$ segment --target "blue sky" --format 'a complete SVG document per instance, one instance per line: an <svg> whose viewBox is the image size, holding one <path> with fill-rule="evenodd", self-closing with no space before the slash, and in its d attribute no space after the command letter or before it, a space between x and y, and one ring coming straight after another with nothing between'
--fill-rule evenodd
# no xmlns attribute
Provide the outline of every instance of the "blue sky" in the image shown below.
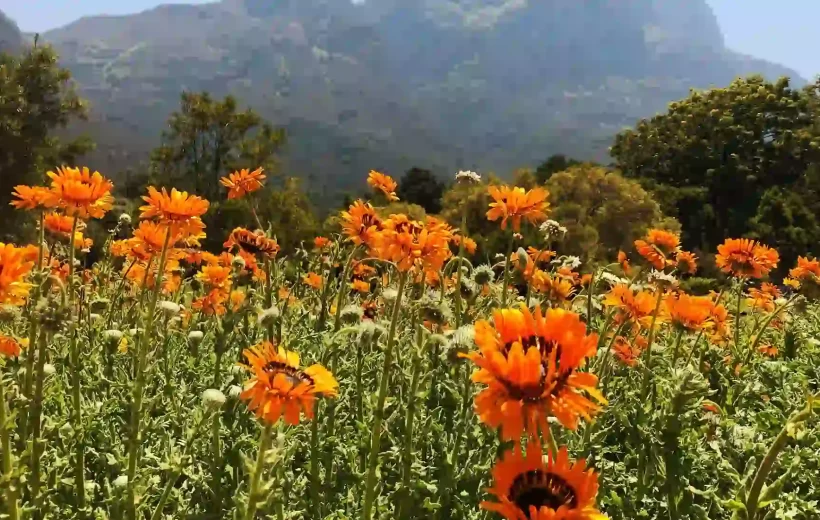
<svg viewBox="0 0 820 520"><path fill-rule="evenodd" d="M777 3L770 0L707 0L715 10L726 38L729 47L738 51L785 65L795 69L809 80L820 73L820 33L817 29L817 22L820 18L820 0L783 0ZM63 25L82 16L96 14L123 14L137 12L154 6L162 2L155 0L0 0L0 8L20 25L25 32L43 31ZM210 0L188 0L183 3L204 3Z"/></svg>

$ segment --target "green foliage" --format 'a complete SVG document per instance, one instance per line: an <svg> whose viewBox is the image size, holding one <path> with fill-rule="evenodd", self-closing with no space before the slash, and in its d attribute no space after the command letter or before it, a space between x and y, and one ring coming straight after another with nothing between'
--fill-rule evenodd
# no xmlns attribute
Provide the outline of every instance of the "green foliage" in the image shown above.
<svg viewBox="0 0 820 520"><path fill-rule="evenodd" d="M75 92L69 71L58 66L56 54L51 47L35 44L20 55L0 54L0 194L0 213L4 218L13 217L8 205L13 186L30 183L41 175L43 171L64 164L73 164L76 158L92 148L93 144L85 137L63 143L54 133L63 128L75 118L85 118L86 106Z"/></svg>
<svg viewBox="0 0 820 520"><path fill-rule="evenodd" d="M285 137L283 130L275 128L250 109L240 111L236 99L229 95L220 101L213 99L207 92L201 93L184 92L181 96L181 108L170 116L168 123L170 129L163 133L163 144L151 153L151 174L154 182L160 181L164 185L172 184L180 188L189 189L209 199L217 198L220 193L219 179L230 172L243 168L263 167L270 176L275 172L277 164L277 154L284 143Z"/></svg>
<svg viewBox="0 0 820 520"><path fill-rule="evenodd" d="M624 178L619 172L592 165L581 165L552 175L546 185L549 191L552 208L551 218L567 228L568 232L561 246L561 251L590 260L614 259L619 250L628 251L633 248L633 242L644 234L649 227L663 227L675 229L678 223L664 216L658 203L636 181Z"/></svg>
<svg viewBox="0 0 820 520"><path fill-rule="evenodd" d="M580 165L582 162L572 158L569 158L562 154L554 154L542 163L536 168L535 173L538 182L542 184L546 183L553 174L559 172L567 170L571 167Z"/></svg>
<svg viewBox="0 0 820 520"><path fill-rule="evenodd" d="M818 104L815 89L794 90L786 77L771 84L757 75L737 80L727 87L692 93L688 98L671 104L667 113L638 123L636 127L618 134L611 152L620 169L627 175L639 179L658 194L665 210L674 212L682 223L684 245L710 251L727 237L756 235L778 245L795 239L789 255L807 252L819 238L818 226L810 212L800 209L817 203L818 193L801 193L808 167L820 160L820 135L817 131ZM790 204L794 209L781 218L778 213Z"/></svg>
<svg viewBox="0 0 820 520"><path fill-rule="evenodd" d="M445 186L431 171L424 169L414 167L407 171L398 183L397 196L403 201L421 206L428 213L434 214L441 211L441 200Z"/></svg>

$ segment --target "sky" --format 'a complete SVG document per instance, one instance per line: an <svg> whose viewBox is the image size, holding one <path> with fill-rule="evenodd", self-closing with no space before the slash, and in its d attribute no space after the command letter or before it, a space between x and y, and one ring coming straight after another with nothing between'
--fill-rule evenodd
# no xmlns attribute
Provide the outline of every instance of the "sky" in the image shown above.
<svg viewBox="0 0 820 520"><path fill-rule="evenodd" d="M788 66L796 70L806 79L811 79L820 73L820 31L816 31L816 23L820 16L820 0L782 0L778 3L771 0L706 0L715 11L729 47L740 52ZM0 9L12 18L25 32L41 32L64 25L82 16L97 14L124 14L138 12L155 6L161 3L174 3L173 0L162 2L155 0L0 0ZM187 0L179 3L204 3L211 0Z"/></svg>

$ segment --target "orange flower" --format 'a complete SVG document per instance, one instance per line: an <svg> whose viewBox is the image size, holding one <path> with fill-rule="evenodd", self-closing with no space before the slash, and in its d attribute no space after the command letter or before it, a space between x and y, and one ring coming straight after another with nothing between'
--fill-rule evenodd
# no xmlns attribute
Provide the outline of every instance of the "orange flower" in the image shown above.
<svg viewBox="0 0 820 520"><path fill-rule="evenodd" d="M820 292L820 262L816 259L810 259L800 256L798 259L797 266L791 269L789 273L791 278L784 279L783 283L797 290L803 288L809 298L815 298Z"/></svg>
<svg viewBox="0 0 820 520"><path fill-rule="evenodd" d="M750 239L728 239L718 247L718 253L715 258L716 264L723 272L736 276L756 278L761 278L777 265L779 258L777 251Z"/></svg>
<svg viewBox="0 0 820 520"><path fill-rule="evenodd" d="M511 219L514 232L520 231L521 219L525 220L532 224L536 224L546 219L549 211L549 203L547 199L549 192L543 188L537 187L527 191L520 187L494 186L488 186L488 192L495 202L490 203L490 208L486 215L488 220L495 221L502 218L501 228L506 229L507 221Z"/></svg>
<svg viewBox="0 0 820 520"><path fill-rule="evenodd" d="M219 265L219 257L209 252L195 249L189 249L185 251L184 260L188 263L194 265L200 265L203 263L210 265Z"/></svg>
<svg viewBox="0 0 820 520"><path fill-rule="evenodd" d="M691 331L695 331L700 330L709 325L708 321L711 316L714 303L711 298L706 296L701 297L688 295L684 293L671 293L666 296L664 301L666 314L672 323L678 327Z"/></svg>
<svg viewBox="0 0 820 520"><path fill-rule="evenodd" d="M679 238L677 234L668 231L656 229L650 229L643 240L636 240L634 244L639 254L656 269L661 270L672 261L668 259L673 253L677 252L679 245Z"/></svg>
<svg viewBox="0 0 820 520"><path fill-rule="evenodd" d="M303 276L303 282L307 285L313 288L319 290L322 286L323 280L321 276L314 272L310 272Z"/></svg>
<svg viewBox="0 0 820 520"><path fill-rule="evenodd" d="M360 293L365 294L370 291L370 284L362 280L354 279L350 285L351 289Z"/></svg>
<svg viewBox="0 0 820 520"><path fill-rule="evenodd" d="M43 223L45 229L51 233L62 236L67 237L71 235L72 227L75 217L61 215L55 212L51 212L44 215ZM85 224L78 220L77 225L77 231L81 230L85 228Z"/></svg>
<svg viewBox="0 0 820 520"><path fill-rule="evenodd" d="M749 298L746 299L746 303L754 310L760 310L764 312L772 312L775 308L775 300L780 296L780 292L774 284L767 283L763 283L760 289L754 288L749 288Z"/></svg>
<svg viewBox="0 0 820 520"><path fill-rule="evenodd" d="M232 270L230 266L212 265L204 265L196 276L197 279L212 289L228 290L232 286L231 278L230 278Z"/></svg>
<svg viewBox="0 0 820 520"><path fill-rule="evenodd" d="M244 350L243 354L247 361L243 366L251 372L251 378L245 385L240 398L248 402L248 407L258 418L269 424L275 424L282 416L288 424L297 425L303 412L308 419L313 419L314 403L317 397L336 397L338 393L338 383L330 372L321 365L315 364L304 369L299 368L299 354L276 347L269 342L264 342Z"/></svg>
<svg viewBox="0 0 820 520"><path fill-rule="evenodd" d="M595 354L597 347L597 334L586 334L586 327L577 314L560 309L549 309L544 316L537 306L534 314L523 305L518 309L500 309L493 314L493 324L482 320L475 323L475 341L480 351L460 355L469 359L480 368L473 375L473 381L487 385L475 399L476 411L482 422L493 428L500 428L504 440L518 440L524 431L532 439L548 435L547 418L552 414L566 427L575 430L581 417L588 420L601 408L585 396L586 393L600 403L607 402L596 388L597 377L591 373L578 371L588 357Z"/></svg>
<svg viewBox="0 0 820 520"><path fill-rule="evenodd" d="M266 177L263 173L263 168L258 168L252 172L245 168L240 170L220 179L220 183L228 189L228 199L237 199L241 198L245 195L256 191L262 188L262 182Z"/></svg>
<svg viewBox="0 0 820 520"><path fill-rule="evenodd" d="M208 210L209 202L203 198L173 188L169 194L164 187L161 192L152 186L148 186L148 195L141 197L147 204L140 207L141 213L140 219L155 219L164 224L170 224L179 229L193 222L199 221L201 216Z"/></svg>
<svg viewBox="0 0 820 520"><path fill-rule="evenodd" d="M18 248L11 244L0 243L0 304L8 304L16 306L23 305L28 296L31 284L24 282L33 267L33 262L26 259L27 248Z"/></svg>
<svg viewBox="0 0 820 520"><path fill-rule="evenodd" d="M461 242L463 238L464 244L464 251L470 255L474 255L476 251L477 247L476 242L472 239L468 237L462 237L459 235L454 235L452 240L455 247L461 247Z"/></svg>
<svg viewBox="0 0 820 520"><path fill-rule="evenodd" d="M771 345L767 344L762 345L758 346L758 351L767 356L773 358L777 357L780 351L775 347Z"/></svg>
<svg viewBox="0 0 820 520"><path fill-rule="evenodd" d="M81 169L64 166L57 169L57 173L50 171L46 173L52 180L49 190L43 192L43 204L48 207L58 207L63 209L67 215L83 218L102 218L113 205L113 198L111 194L114 185L98 172L91 172L86 166Z"/></svg>
<svg viewBox="0 0 820 520"><path fill-rule="evenodd" d="M93 244L93 240L89 238L85 238L81 231L74 234L73 247L84 252L89 252Z"/></svg>
<svg viewBox="0 0 820 520"><path fill-rule="evenodd" d="M246 293L241 290L233 290L230 294L229 300L231 305L232 312L237 312L244 304L246 300Z"/></svg>
<svg viewBox="0 0 820 520"><path fill-rule="evenodd" d="M693 253L686 251L679 251L675 258L675 264L678 271L684 274L694 274L697 270L697 257Z"/></svg>
<svg viewBox="0 0 820 520"><path fill-rule="evenodd" d="M397 188L397 183L389 176L373 170L371 170L368 176L367 182L371 187L384 193L389 201L398 201L399 199L395 192Z"/></svg>
<svg viewBox="0 0 820 520"><path fill-rule="evenodd" d="M573 291L573 284L567 278L559 276L554 277L538 268L533 275L531 281L533 289L540 293L546 294L550 301L561 303L567 300L571 295Z"/></svg>
<svg viewBox="0 0 820 520"><path fill-rule="evenodd" d="M380 259L394 262L401 271L408 271L416 266L425 270L439 271L446 260L450 258L451 252L448 244L452 238L452 233L448 228L438 225L438 221L429 219L425 224L411 220L405 215L392 215L384 222L382 231L377 234L372 245L372 254Z"/></svg>
<svg viewBox="0 0 820 520"><path fill-rule="evenodd" d="M636 366L643 351L637 343L630 343L624 336L618 336L615 340L613 347L613 353L621 362L630 367Z"/></svg>
<svg viewBox="0 0 820 520"><path fill-rule="evenodd" d="M631 272L631 267L626 253L619 249L618 253L617 260L621 267L624 274L629 275Z"/></svg>
<svg viewBox="0 0 820 520"><path fill-rule="evenodd" d="M541 250L530 246L527 249L527 253L530 258L535 265L540 265L548 263L550 260L556 256L556 252L549 250Z"/></svg>
<svg viewBox="0 0 820 520"><path fill-rule="evenodd" d="M320 249L320 250L325 248L331 243L330 239L327 238L322 236L318 236L314 238L314 246L316 249Z"/></svg>
<svg viewBox="0 0 820 520"><path fill-rule="evenodd" d="M621 323L625 318L641 325L645 325L647 320L652 316L655 307L657 303L657 295L644 291L634 292L630 287L625 284L618 284L612 287L612 288L603 301L604 305L610 306L616 308L619 312L616 318Z"/></svg>
<svg viewBox="0 0 820 520"><path fill-rule="evenodd" d="M246 229L240 227L234 229L229 236L227 240L222 246L229 250L236 248L252 255L256 255L260 254L267 258L272 259L280 252L280 246L276 240L268 238L261 232L252 232Z"/></svg>
<svg viewBox="0 0 820 520"><path fill-rule="evenodd" d="M217 288L211 290L205 295L200 297L193 301L192 306L195 309L200 311L207 316L218 316L223 315L227 312L224 304L228 298L228 296L224 290Z"/></svg>
<svg viewBox="0 0 820 520"><path fill-rule="evenodd" d="M0 335L0 355L7 357L18 357L22 350L21 345L15 338L4 335Z"/></svg>
<svg viewBox="0 0 820 520"><path fill-rule="evenodd" d="M529 442L524 456L520 443L504 454L492 469L493 485L487 492L495 496L497 502L482 501L481 508L498 513L507 520L607 520L606 516L596 509L595 503L598 490L598 475L591 469L587 469L584 458L572 464L569 458L567 447L563 446L555 453L548 452L546 458L540 444Z"/></svg>
<svg viewBox="0 0 820 520"><path fill-rule="evenodd" d="M382 223L371 204L357 200L349 207L348 211L341 213L342 225L343 232L347 235L350 241L357 245L364 243L368 245L372 244L376 236L381 229Z"/></svg>
<svg viewBox="0 0 820 520"><path fill-rule="evenodd" d="M32 187L25 185L16 186L12 195L18 199L13 201L9 204L20 210L41 209L45 207L45 202L48 195L48 188L37 186Z"/></svg>

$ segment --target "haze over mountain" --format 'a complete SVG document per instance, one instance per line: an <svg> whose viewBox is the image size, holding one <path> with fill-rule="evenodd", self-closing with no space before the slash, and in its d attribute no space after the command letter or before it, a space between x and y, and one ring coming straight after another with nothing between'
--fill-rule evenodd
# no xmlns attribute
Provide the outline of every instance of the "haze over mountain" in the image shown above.
<svg viewBox="0 0 820 520"><path fill-rule="evenodd" d="M623 127L663 109L669 101L685 96L690 88L726 84L736 76L759 72L770 78L798 75L787 68L727 51L717 20L705 0L589 0L581 3L554 0L370 0L357 4L336 0L224 0L214 4L162 6L136 15L86 18L44 34L42 39L53 43L93 107L93 120L87 127L100 145L94 166L113 169L142 160L157 142L167 115L178 106L180 90L207 90L216 96L231 93L289 131L287 171L323 180L308 186L314 191L334 192L358 184L368 168L382 168L396 174L414 165L446 172L465 167L502 172L538 162L556 152L587 158L605 159L611 136Z"/></svg>

